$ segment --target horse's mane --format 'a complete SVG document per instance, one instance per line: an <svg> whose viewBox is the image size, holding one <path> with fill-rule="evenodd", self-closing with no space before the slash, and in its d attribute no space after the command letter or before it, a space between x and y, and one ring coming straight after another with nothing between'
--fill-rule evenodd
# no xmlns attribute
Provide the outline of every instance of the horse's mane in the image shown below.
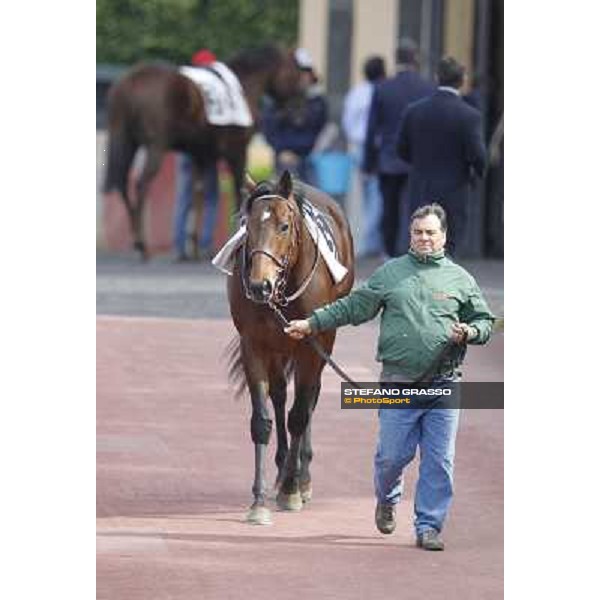
<svg viewBox="0 0 600 600"><path fill-rule="evenodd" d="M278 194L276 184L270 181L265 180L258 183L251 194L250 194L246 200L245 205L248 209L251 205L253 200L262 196L272 194ZM293 194L300 210L305 199L303 186L299 181L295 180L293 182Z"/></svg>
<svg viewBox="0 0 600 600"><path fill-rule="evenodd" d="M236 73L250 73L271 67L275 64L280 62L282 58L282 51L275 45L269 44L264 46L247 49L240 52L227 61L228 66L233 69Z"/></svg>

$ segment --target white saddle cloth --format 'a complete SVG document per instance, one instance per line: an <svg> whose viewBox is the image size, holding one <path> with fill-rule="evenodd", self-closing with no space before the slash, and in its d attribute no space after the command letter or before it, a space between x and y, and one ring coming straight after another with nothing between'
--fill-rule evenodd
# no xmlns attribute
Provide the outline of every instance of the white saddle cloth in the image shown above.
<svg viewBox="0 0 600 600"><path fill-rule="evenodd" d="M236 75L223 63L216 62L207 67L201 67L183 66L179 68L180 73L192 80L200 87L204 100L208 121L214 125L235 125L249 127L254 123L240 83Z"/></svg>
<svg viewBox="0 0 600 600"><path fill-rule="evenodd" d="M323 235L309 216L305 216L305 221L308 230L311 236L316 243L320 253L330 272L334 281L336 284L343 280L348 271L336 258L334 254L328 245ZM242 245L246 237L246 226L244 223L240 228L225 244L213 259L212 264L218 269L231 277L233 268L233 261L236 250Z"/></svg>

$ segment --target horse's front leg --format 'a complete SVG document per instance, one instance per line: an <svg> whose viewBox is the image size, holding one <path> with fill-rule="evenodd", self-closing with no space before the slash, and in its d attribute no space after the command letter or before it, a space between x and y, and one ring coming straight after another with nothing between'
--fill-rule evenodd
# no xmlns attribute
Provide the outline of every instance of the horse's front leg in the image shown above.
<svg viewBox="0 0 600 600"><path fill-rule="evenodd" d="M272 427L272 421L269 416L267 405L267 386L266 382L250 385L250 391L252 403L251 435L255 450L255 463L254 482L252 488L254 500L246 516L246 521L252 524L267 525L272 523L270 512L266 505L266 479L265 474L267 449Z"/></svg>

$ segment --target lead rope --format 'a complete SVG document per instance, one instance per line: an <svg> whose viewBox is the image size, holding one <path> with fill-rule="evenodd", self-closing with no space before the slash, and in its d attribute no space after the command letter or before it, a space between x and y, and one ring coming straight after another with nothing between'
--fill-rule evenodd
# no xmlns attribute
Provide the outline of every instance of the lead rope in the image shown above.
<svg viewBox="0 0 600 600"><path fill-rule="evenodd" d="M314 337L308 337L303 339L308 342L317 353L341 378L343 380L351 384L356 388L360 386L340 368ZM290 323L277 306L273 303L269 303L269 306L273 311L275 315L285 329Z"/></svg>
<svg viewBox="0 0 600 600"><path fill-rule="evenodd" d="M429 367L414 383L427 383L430 378L436 374L440 366L454 353L456 346L462 346L466 345L466 339L458 344L451 340L446 343L436 358ZM360 386L340 368L314 337L308 337L303 339L308 342L322 359L345 381L351 384L356 388ZM288 327L290 323L283 313L273 302L267 303L284 328Z"/></svg>

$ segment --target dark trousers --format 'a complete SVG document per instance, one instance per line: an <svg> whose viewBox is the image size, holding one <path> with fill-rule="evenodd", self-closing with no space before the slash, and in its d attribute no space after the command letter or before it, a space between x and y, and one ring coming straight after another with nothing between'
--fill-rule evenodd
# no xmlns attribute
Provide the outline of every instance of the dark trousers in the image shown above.
<svg viewBox="0 0 600 600"><path fill-rule="evenodd" d="M449 201L441 199L437 201L445 209L447 220L447 239L445 249L448 255L455 256L460 254L467 231L467 202L461 198L460 200L455 200ZM468 201L468 194L466 199Z"/></svg>
<svg viewBox="0 0 600 600"><path fill-rule="evenodd" d="M380 173L378 176L379 186L383 201L383 209L381 227L385 253L392 258L402 253L406 252L407 248L398 248L398 234L400 226L404 229L408 230L408 223L400 223L401 219L401 211L406 200L406 195L408 178L407 174L400 175Z"/></svg>
<svg viewBox="0 0 600 600"><path fill-rule="evenodd" d="M432 190L427 179L423 178L417 178L413 176L408 189L411 201L411 212L424 205L435 202L442 206L446 214L448 227L447 232L446 253L452 256L460 255L467 232L468 209L470 190L468 182L448 192Z"/></svg>

